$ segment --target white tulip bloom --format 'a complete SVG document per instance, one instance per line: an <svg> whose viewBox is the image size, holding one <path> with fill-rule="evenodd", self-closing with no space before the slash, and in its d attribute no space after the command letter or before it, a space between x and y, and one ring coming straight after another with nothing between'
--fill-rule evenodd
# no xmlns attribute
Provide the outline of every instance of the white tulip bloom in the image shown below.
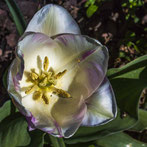
<svg viewBox="0 0 147 147"><path fill-rule="evenodd" d="M46 132L54 136L68 138L72 136L81 125L86 126L96 126L104 124L112 120L116 117L117 110L116 106L115 97L111 86L106 76L108 61L108 49L96 40L87 36L81 35L79 27L67 11L63 8L59 6L50 4L44 7L36 13L30 22L24 34L19 41L16 52L16 57L11 65L8 76L8 91L11 95L14 103L18 108L22 114L26 116L30 130L37 128Z"/></svg>

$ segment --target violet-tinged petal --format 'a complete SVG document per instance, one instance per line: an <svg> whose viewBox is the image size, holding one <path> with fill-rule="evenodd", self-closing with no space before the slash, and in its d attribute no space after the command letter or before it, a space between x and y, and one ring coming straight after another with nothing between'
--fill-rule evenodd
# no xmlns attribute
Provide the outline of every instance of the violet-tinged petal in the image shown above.
<svg viewBox="0 0 147 147"><path fill-rule="evenodd" d="M35 130L35 125L36 121L35 117L31 114L30 116L26 116L26 118L28 125L29 131Z"/></svg>
<svg viewBox="0 0 147 147"><path fill-rule="evenodd" d="M45 34L49 36L57 35L58 34L63 33L67 33L80 34L80 30L76 22L75 21L67 11L67 10L62 7L53 4L49 4L40 9L34 16L28 25L26 32L40 32Z"/></svg>
<svg viewBox="0 0 147 147"><path fill-rule="evenodd" d="M72 95L72 91L74 91L73 97L82 97L85 99L92 95L92 94L99 86L103 80L105 76L107 70L108 60L108 51L106 47L102 45L94 39L91 38L86 36L69 34L63 34L55 37L54 39L59 45L63 50L66 59L63 61L65 61L63 65L58 69L59 71L62 69L67 69L67 74L62 78L63 84L62 83L62 88L69 91ZM72 80L67 79L69 78L70 76Z"/></svg>
<svg viewBox="0 0 147 147"><path fill-rule="evenodd" d="M72 136L74 134L81 124L83 119L86 112L86 106L83 100L84 99L78 100L79 99L75 100L71 98L70 100L64 99L59 99L59 100L54 106L51 111L51 114L52 116L56 121L55 125L58 130L59 134L61 134L61 137L68 138Z"/></svg>
<svg viewBox="0 0 147 147"><path fill-rule="evenodd" d="M11 64L9 70L7 79L8 87L7 89L10 95L19 103L21 103L21 97L19 93L20 89L19 81L21 76L22 76L23 73L20 73L20 68L21 64L19 59L17 58L15 58Z"/></svg>
<svg viewBox="0 0 147 147"><path fill-rule="evenodd" d="M117 108L116 104L115 97L113 90L110 83L106 77L100 86L97 90L92 96L88 98L86 102L87 106L87 112L82 122L82 125L87 126L96 126L107 123L108 122L112 120L116 117L117 113Z"/></svg>
<svg viewBox="0 0 147 147"><path fill-rule="evenodd" d="M62 86L61 84L61 89L63 89L69 92L71 96L71 98L67 99L62 98L57 101L52 109L51 113L53 117L57 122L57 124L61 127L62 133L64 130L64 137L68 138L68 137L72 136L80 125L86 111L85 100L94 93L94 92L100 85L104 78L106 72L108 59L108 53L107 49L93 39L90 38L86 36L77 35L69 34L64 34L57 36L53 39L59 44L59 46L64 49L67 62L64 62L65 64L59 68L59 72L61 68L62 69L67 69L67 73L65 74L61 80ZM73 117L75 116L81 116L79 117ZM76 119L76 118L80 118L81 119Z"/></svg>

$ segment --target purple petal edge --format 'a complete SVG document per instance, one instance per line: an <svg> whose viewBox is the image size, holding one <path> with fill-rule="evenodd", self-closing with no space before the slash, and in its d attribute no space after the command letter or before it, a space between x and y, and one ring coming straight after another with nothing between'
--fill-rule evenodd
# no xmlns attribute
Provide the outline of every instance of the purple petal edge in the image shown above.
<svg viewBox="0 0 147 147"><path fill-rule="evenodd" d="M35 125L34 125L37 121L35 117L31 114L30 116L26 116L26 118L28 125L29 131L35 130Z"/></svg>
<svg viewBox="0 0 147 147"><path fill-rule="evenodd" d="M97 50L95 49L91 50L90 50L86 52L82 55L81 61L85 59Z"/></svg>
<svg viewBox="0 0 147 147"><path fill-rule="evenodd" d="M54 122L55 126L56 127L59 134L59 136L57 137L62 138L62 136L63 138L61 129L58 125L57 122Z"/></svg>

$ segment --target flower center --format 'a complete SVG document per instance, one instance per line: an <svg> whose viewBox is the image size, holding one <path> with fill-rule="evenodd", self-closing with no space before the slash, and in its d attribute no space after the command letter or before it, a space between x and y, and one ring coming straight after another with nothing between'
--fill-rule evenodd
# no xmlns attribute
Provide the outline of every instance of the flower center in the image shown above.
<svg viewBox="0 0 147 147"><path fill-rule="evenodd" d="M31 72L27 72L26 77L27 75L27 82L31 82L32 84L32 86L26 89L25 94L29 94L33 93L33 99L36 100L42 99L43 100L45 104L49 104L49 100L52 96L53 94L59 97L64 98L69 98L72 96L69 93L61 89L57 88L57 81L64 76L67 71L66 69L61 72L60 72L56 74L54 72L51 68L48 71L49 65L49 60L47 56L44 58L43 67L44 70L41 70L39 74L35 72L35 69L31 69Z"/></svg>

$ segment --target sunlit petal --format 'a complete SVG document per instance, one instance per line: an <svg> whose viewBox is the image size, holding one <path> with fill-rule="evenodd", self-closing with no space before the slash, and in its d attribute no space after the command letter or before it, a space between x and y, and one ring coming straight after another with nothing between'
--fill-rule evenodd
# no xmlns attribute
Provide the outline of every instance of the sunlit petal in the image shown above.
<svg viewBox="0 0 147 147"><path fill-rule="evenodd" d="M96 41L86 36L68 34L64 34L56 37L55 40L66 52L65 53L66 60L67 60L63 66L57 70L63 69L67 69L66 73L61 80L61 88L69 92L71 96L72 97L68 99L64 99L60 98L55 104L51 111L52 116L53 116L57 123L61 128L61 132L62 131L66 130L65 128L67 128L67 132L64 132L64 137L69 137L74 134L77 129L80 125L83 119L86 112L87 107L86 109L85 101L99 86L103 80L104 77L106 72L108 59L108 53L106 48ZM77 118L74 116L78 116L78 119L74 119Z"/></svg>
<svg viewBox="0 0 147 147"><path fill-rule="evenodd" d="M115 118L117 113L117 109L116 105L115 96L113 92L113 90L110 83L106 77L103 82L97 90L92 96L88 98L86 102L87 106L87 112L83 120L82 125L87 126L95 126L103 124L108 122Z"/></svg>
<svg viewBox="0 0 147 147"><path fill-rule="evenodd" d="M45 6L36 13L30 22L26 30L26 32L30 32L28 31L35 32L40 32L45 34L49 36L57 35L58 34L63 33L67 33L80 34L80 30L77 24L71 16L64 8L53 4L50 4Z"/></svg>

